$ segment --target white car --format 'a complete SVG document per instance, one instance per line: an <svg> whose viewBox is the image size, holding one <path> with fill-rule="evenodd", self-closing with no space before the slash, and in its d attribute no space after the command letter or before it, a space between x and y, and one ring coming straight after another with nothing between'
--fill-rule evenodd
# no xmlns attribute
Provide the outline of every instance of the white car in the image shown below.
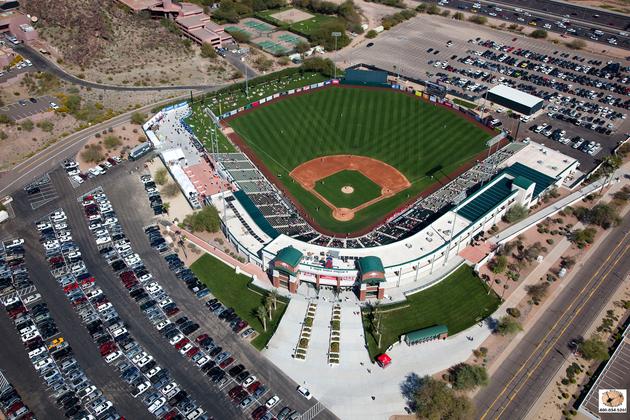
<svg viewBox="0 0 630 420"><path fill-rule="evenodd" d="M21 337L22 342L26 342L40 335L38 331L31 331L24 334Z"/></svg>
<svg viewBox="0 0 630 420"><path fill-rule="evenodd" d="M106 401L102 403L93 408L96 415L99 415L107 410L112 407L113 404L109 401Z"/></svg>
<svg viewBox="0 0 630 420"><path fill-rule="evenodd" d="M131 393L133 397L136 397L141 394L149 388L151 384L150 381L145 381L137 385Z"/></svg>
<svg viewBox="0 0 630 420"><path fill-rule="evenodd" d="M23 239L13 239L15 240L5 242L4 244L5 248L11 248L19 246L25 243Z"/></svg>
<svg viewBox="0 0 630 420"><path fill-rule="evenodd" d="M117 337L126 333L127 331L127 329L123 327L119 328L118 328L112 331L112 335L115 337Z"/></svg>
<svg viewBox="0 0 630 420"><path fill-rule="evenodd" d="M77 397L78 397L82 400L92 393L97 389L95 385L91 385L86 388L82 390L77 393Z"/></svg>
<svg viewBox="0 0 630 420"><path fill-rule="evenodd" d="M39 371L40 370L46 366L48 365L52 365L54 363L53 362L52 358L48 357L48 358L41 360L37 362L33 365L35 369Z"/></svg>
<svg viewBox="0 0 630 420"><path fill-rule="evenodd" d="M122 352L120 351L115 351L109 354L104 357L104 361L109 364L110 363L119 358L122 354Z"/></svg>
<svg viewBox="0 0 630 420"><path fill-rule="evenodd" d="M265 407L269 410L273 408L279 401L280 400L278 396L276 395L274 395L274 396L268 399L265 403Z"/></svg>
<svg viewBox="0 0 630 420"><path fill-rule="evenodd" d="M142 359L150 355L143 351L131 357L131 361L135 364L136 364Z"/></svg>
<svg viewBox="0 0 630 420"><path fill-rule="evenodd" d="M72 180L79 184L82 184L84 182L83 177L82 179L79 175L75 175L71 177Z"/></svg>
<svg viewBox="0 0 630 420"><path fill-rule="evenodd" d="M57 110L59 109L59 105L58 105L54 102L50 102L50 106L53 110Z"/></svg>
<svg viewBox="0 0 630 420"><path fill-rule="evenodd" d="M36 229L39 231L43 231L41 230L47 229L52 227L51 223L50 223L46 221L41 221L36 224Z"/></svg>
<svg viewBox="0 0 630 420"><path fill-rule="evenodd" d="M146 373L146 375L148 378L152 378L154 376L162 370L160 366L155 366Z"/></svg>
<svg viewBox="0 0 630 420"><path fill-rule="evenodd" d="M186 414L186 419L189 420L194 420L201 416L204 412L202 408L199 407L194 410Z"/></svg>
<svg viewBox="0 0 630 420"><path fill-rule="evenodd" d="M179 392L179 388L176 382L172 382L164 386L160 391L161 393L168 398L171 398L167 396L173 392L171 391L177 390L173 395Z"/></svg>
<svg viewBox="0 0 630 420"><path fill-rule="evenodd" d="M175 345L178 342L184 338L184 335L180 333L170 339L169 341L171 345Z"/></svg>
<svg viewBox="0 0 630 420"><path fill-rule="evenodd" d="M182 355L185 354L194 347L193 344L189 343L188 343L184 345L179 351Z"/></svg>
<svg viewBox="0 0 630 420"><path fill-rule="evenodd" d="M207 356L203 356L200 358L195 362L198 367L201 367L206 363L211 360L209 356L205 355Z"/></svg>
<svg viewBox="0 0 630 420"><path fill-rule="evenodd" d="M310 392L306 387L300 386L297 389L298 393L299 393L305 398L308 400L309 400L312 398L312 394Z"/></svg>
<svg viewBox="0 0 630 420"><path fill-rule="evenodd" d="M24 304L29 304L34 302L40 299L42 294L36 293L33 294L29 295L24 298L23 301Z"/></svg>
<svg viewBox="0 0 630 420"><path fill-rule="evenodd" d="M148 410L152 413L154 413L156 411L166 403L166 398L164 397L160 397L160 398L154 401L148 408Z"/></svg>
<svg viewBox="0 0 630 420"><path fill-rule="evenodd" d="M171 324L171 322L167 320L162 320L164 321L160 321L157 325L156 323L156 328L160 331L166 327L167 325Z"/></svg>
<svg viewBox="0 0 630 420"><path fill-rule="evenodd" d="M96 238L96 244L98 245L102 245L111 242L111 237L107 235L103 235L105 236L100 236Z"/></svg>
<svg viewBox="0 0 630 420"><path fill-rule="evenodd" d="M149 363L152 359L153 361L153 357L149 355L148 355L138 360L139 361L135 364L139 367L142 367Z"/></svg>
<svg viewBox="0 0 630 420"><path fill-rule="evenodd" d="M252 383L256 381L256 376L252 375L251 375L245 379L242 384L243 387L245 388L252 384Z"/></svg>
<svg viewBox="0 0 630 420"><path fill-rule="evenodd" d="M47 349L45 346L41 346L41 347L35 349L29 352L28 355L31 359L38 356L43 353L47 351Z"/></svg>

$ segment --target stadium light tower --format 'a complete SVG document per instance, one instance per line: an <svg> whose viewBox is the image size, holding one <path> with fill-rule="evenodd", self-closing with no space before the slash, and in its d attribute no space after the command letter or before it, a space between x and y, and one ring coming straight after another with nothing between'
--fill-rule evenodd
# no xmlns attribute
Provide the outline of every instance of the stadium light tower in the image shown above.
<svg viewBox="0 0 630 420"><path fill-rule="evenodd" d="M335 40L335 53L337 56L337 42L338 38L343 34L340 32L332 32L331 35ZM333 63L334 71L334 79L336 79L336 65L337 64Z"/></svg>

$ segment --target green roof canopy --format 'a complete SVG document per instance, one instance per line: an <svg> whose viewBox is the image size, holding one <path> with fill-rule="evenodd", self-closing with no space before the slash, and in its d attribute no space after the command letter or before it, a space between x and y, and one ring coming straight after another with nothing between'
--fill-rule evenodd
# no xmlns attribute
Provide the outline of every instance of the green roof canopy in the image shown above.
<svg viewBox="0 0 630 420"><path fill-rule="evenodd" d="M448 334L448 329L446 325L436 325L434 326L410 332L405 335L405 342L412 343L429 339L434 338L444 333Z"/></svg>
<svg viewBox="0 0 630 420"><path fill-rule="evenodd" d="M513 183L515 185L521 188L526 189L530 187L534 182L522 176L518 176L514 178Z"/></svg>
<svg viewBox="0 0 630 420"><path fill-rule="evenodd" d="M537 197L545 190L557 180L545 174L528 167L518 162L505 169L505 172L515 177L521 176L536 183L533 196Z"/></svg>
<svg viewBox="0 0 630 420"><path fill-rule="evenodd" d="M276 256L276 259L281 261L295 268L300 262L303 256L303 254L298 250L290 246L280 249Z"/></svg>
<svg viewBox="0 0 630 420"><path fill-rule="evenodd" d="M457 212L458 214L473 222L477 221L478 219L501 203L512 194L511 185L512 187L512 181L504 176L503 178L493 184L480 194L462 207Z"/></svg>
<svg viewBox="0 0 630 420"><path fill-rule="evenodd" d="M382 262L380 258L375 256L368 256L366 257L362 257L358 259L358 266L359 270L362 274L370 272L377 272L384 273L384 268Z"/></svg>

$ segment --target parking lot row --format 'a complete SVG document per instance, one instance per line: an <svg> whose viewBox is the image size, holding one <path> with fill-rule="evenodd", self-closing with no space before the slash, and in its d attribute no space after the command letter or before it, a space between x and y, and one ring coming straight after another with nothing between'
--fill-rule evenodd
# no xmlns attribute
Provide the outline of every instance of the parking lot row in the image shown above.
<svg viewBox="0 0 630 420"><path fill-rule="evenodd" d="M102 213L97 201L106 199L101 189L97 189L80 198L85 205L85 212L103 256L112 269L118 276L130 295L140 306L141 310L171 345L195 365L221 390L230 390L240 386L239 395L226 395L230 400L246 414L260 407L266 407L257 411L257 417L273 418L272 410L280 399L276 396L267 397L269 390L229 352L207 334L192 335L199 329L199 324L181 313L176 304L153 278L150 273L142 271L138 272L138 265L145 267L122 232L109 229L99 230L97 217ZM155 225L146 227L145 231L153 247L159 252L165 253L164 258L169 268L188 288L199 299L204 298L209 292L206 286L202 284L175 254L169 254L165 239L159 234L159 228ZM245 322L239 319L235 322L241 328L237 331L250 330ZM144 175L142 182L150 187L152 179ZM106 220L111 217L109 206L104 206ZM294 410L288 409L288 414L294 414Z"/></svg>
<svg viewBox="0 0 630 420"><path fill-rule="evenodd" d="M90 275L82 259L81 251L73 240L66 222L67 218L62 210L57 210L36 224L52 273L77 312L97 346L104 361L118 369L123 380L130 384L130 392L133 397L141 399L150 413L157 417L173 419L186 419L207 418L202 410L188 397L188 393L170 378L168 370L159 366L153 358L135 340L113 305L97 284L94 277ZM108 416L99 415L99 418L119 418L109 412Z"/></svg>
<svg viewBox="0 0 630 420"><path fill-rule="evenodd" d="M102 392L90 380L75 358L73 349L65 339L59 336L59 332L46 304L38 292L23 298L17 296L5 301L7 313L13 321L35 370L45 383L51 397L60 409L65 412L66 417L77 419L95 419L94 415L110 413L112 418L118 418L113 403L102 396ZM5 261L15 262L21 260L20 265L11 265L14 283L28 278L28 270L24 265L24 239L16 239L4 246L2 256ZM21 403L15 403L4 411L10 420L32 418L32 413Z"/></svg>

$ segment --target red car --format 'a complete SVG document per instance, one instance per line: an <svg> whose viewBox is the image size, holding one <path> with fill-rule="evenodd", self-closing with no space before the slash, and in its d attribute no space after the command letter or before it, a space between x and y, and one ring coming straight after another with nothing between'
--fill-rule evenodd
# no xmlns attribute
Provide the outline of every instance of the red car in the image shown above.
<svg viewBox="0 0 630 420"><path fill-rule="evenodd" d="M99 345L99 349L101 356L105 356L117 350L117 347L115 343L111 341Z"/></svg>
<svg viewBox="0 0 630 420"><path fill-rule="evenodd" d="M164 312L169 317L171 317L179 313L180 311L180 309L176 307L172 307L174 308L170 308Z"/></svg>
<svg viewBox="0 0 630 420"><path fill-rule="evenodd" d="M205 339L209 337L208 334L204 333L197 336L195 340L198 344L199 343Z"/></svg>
<svg viewBox="0 0 630 420"><path fill-rule="evenodd" d="M73 282L64 287L63 289L65 293L69 293L69 292L78 288L80 286L75 282Z"/></svg>
<svg viewBox="0 0 630 420"><path fill-rule="evenodd" d="M198 347L194 347L192 348L186 352L186 355L190 358L191 358L200 351Z"/></svg>
<svg viewBox="0 0 630 420"><path fill-rule="evenodd" d="M175 344L175 348L178 350L182 349L186 344L190 343L190 340L187 338L183 338Z"/></svg>
<svg viewBox="0 0 630 420"><path fill-rule="evenodd" d="M228 357L228 358L221 362L219 366L222 369L224 369L234 362L234 358L232 357Z"/></svg>
<svg viewBox="0 0 630 420"><path fill-rule="evenodd" d="M233 398L243 390L242 386L241 385L237 385L229 390L228 392L228 396L231 398Z"/></svg>
<svg viewBox="0 0 630 420"><path fill-rule="evenodd" d="M260 381L255 381L247 387L247 391L252 394L258 389L261 385Z"/></svg>
<svg viewBox="0 0 630 420"><path fill-rule="evenodd" d="M266 414L267 410L266 406L262 405L261 405L252 412L252 419L257 420L258 420L264 416Z"/></svg>

